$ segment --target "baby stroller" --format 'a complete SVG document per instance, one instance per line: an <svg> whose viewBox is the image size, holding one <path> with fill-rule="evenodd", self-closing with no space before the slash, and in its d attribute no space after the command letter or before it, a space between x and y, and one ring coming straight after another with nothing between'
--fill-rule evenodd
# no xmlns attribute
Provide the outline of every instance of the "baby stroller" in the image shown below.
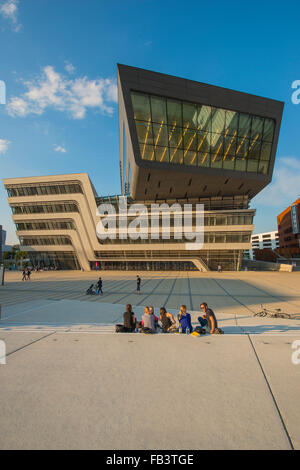
<svg viewBox="0 0 300 470"><path fill-rule="evenodd" d="M96 295L96 290L95 292L94 284L91 284L89 288L88 289L87 288L86 295Z"/></svg>

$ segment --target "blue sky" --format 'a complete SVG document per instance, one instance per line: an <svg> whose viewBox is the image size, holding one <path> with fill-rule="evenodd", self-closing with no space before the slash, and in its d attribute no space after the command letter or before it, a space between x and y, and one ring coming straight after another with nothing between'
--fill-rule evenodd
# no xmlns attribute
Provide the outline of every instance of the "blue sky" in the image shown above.
<svg viewBox="0 0 300 470"><path fill-rule="evenodd" d="M252 201L252 206L257 208L255 232L276 230L276 215L300 195L300 106L292 103L292 83L300 78L299 31L300 5L298 1L275 2L266 0L248 2L216 0L210 3L201 1L137 0L0 0L0 79L5 81L7 88L7 106L0 105L0 178L61 173L88 172L100 196L120 192L119 172L118 113L116 98L116 66L118 62L230 88L284 101L285 107L273 183ZM0 222L8 232L8 242L13 244L16 240L5 191L0 184Z"/></svg>

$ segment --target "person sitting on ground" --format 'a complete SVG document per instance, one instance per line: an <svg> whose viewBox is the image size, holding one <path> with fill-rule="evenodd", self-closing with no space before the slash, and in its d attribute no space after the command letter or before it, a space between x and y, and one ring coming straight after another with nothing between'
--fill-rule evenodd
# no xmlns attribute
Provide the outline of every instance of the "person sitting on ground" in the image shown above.
<svg viewBox="0 0 300 470"><path fill-rule="evenodd" d="M124 331L127 332L134 332L136 328L137 323L134 312L132 310L132 306L131 304L127 304L126 309L123 316L124 322Z"/></svg>
<svg viewBox="0 0 300 470"><path fill-rule="evenodd" d="M167 312L165 308L161 306L160 311L160 319L159 319L161 323L163 333L167 333L175 329L176 327L176 321L171 313Z"/></svg>
<svg viewBox="0 0 300 470"><path fill-rule="evenodd" d="M142 330L145 331L150 331L154 332L155 330L155 322L153 314L150 314L150 311L148 306L147 305L144 309L144 314L142 317L142 326L143 326Z"/></svg>
<svg viewBox="0 0 300 470"><path fill-rule="evenodd" d="M205 328L206 326L210 329L210 333L214 335L216 328L217 330L218 326L217 320L214 313L212 309L209 308L206 302L203 302L200 307L202 310L204 314L201 318L199 315L198 320L202 328Z"/></svg>
<svg viewBox="0 0 300 470"><path fill-rule="evenodd" d="M149 306L149 310L150 314L154 316L155 326L156 329L158 326L158 320L159 322L158 316L157 318L154 312L154 308L153 306Z"/></svg>
<svg viewBox="0 0 300 470"><path fill-rule="evenodd" d="M180 313L179 311L178 319L182 329L182 333L186 333L186 329L188 328L191 333L193 330L193 328L191 322L191 315L188 313L185 305L182 305L180 308Z"/></svg>

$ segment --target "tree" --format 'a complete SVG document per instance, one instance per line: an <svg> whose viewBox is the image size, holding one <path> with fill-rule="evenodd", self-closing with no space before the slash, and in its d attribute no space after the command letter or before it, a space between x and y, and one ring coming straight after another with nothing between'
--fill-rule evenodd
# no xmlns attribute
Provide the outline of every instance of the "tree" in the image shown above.
<svg viewBox="0 0 300 470"><path fill-rule="evenodd" d="M28 254L27 252L23 251L21 251L19 250L16 255L16 259L20 260L20 267L22 271L23 268L23 260L27 258Z"/></svg>

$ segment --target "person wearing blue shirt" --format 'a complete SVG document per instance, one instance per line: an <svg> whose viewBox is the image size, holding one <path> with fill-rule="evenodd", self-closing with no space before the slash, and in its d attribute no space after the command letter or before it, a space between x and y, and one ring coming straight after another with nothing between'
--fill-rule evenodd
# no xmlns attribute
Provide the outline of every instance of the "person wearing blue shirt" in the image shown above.
<svg viewBox="0 0 300 470"><path fill-rule="evenodd" d="M188 327L191 333L193 330L191 322L191 315L188 313L185 305L183 305L180 307L180 311L178 317L179 322L182 328L182 333L185 333Z"/></svg>

